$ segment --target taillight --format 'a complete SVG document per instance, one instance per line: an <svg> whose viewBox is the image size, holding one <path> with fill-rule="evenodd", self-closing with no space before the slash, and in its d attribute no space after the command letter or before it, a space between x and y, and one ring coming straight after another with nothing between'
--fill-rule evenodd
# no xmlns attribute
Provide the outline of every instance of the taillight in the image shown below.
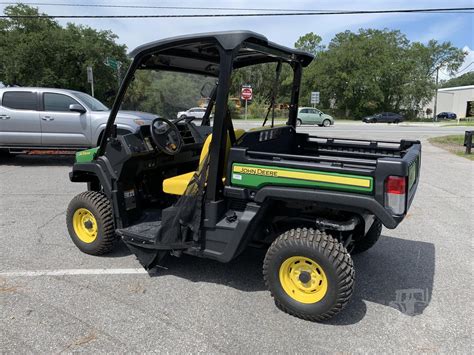
<svg viewBox="0 0 474 355"><path fill-rule="evenodd" d="M401 215L405 212L406 196L406 177L394 176L388 176L385 182L385 207L391 210L393 214Z"/></svg>

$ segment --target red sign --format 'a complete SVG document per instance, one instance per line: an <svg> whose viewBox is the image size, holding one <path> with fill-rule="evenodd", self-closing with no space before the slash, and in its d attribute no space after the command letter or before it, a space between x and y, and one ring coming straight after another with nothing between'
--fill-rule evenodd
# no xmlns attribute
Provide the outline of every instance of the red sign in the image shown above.
<svg viewBox="0 0 474 355"><path fill-rule="evenodd" d="M253 94L252 88L247 87L243 87L241 90L241 99L244 100L252 100Z"/></svg>

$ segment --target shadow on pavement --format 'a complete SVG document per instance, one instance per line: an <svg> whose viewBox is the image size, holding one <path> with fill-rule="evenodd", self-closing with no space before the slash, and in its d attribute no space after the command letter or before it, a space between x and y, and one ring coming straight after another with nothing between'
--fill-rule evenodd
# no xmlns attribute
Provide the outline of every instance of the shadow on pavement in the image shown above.
<svg viewBox="0 0 474 355"><path fill-rule="evenodd" d="M266 251L265 249L249 248L237 258L229 263L225 264L212 260L185 255L179 258L169 257L165 260L164 265L166 269L158 268L153 270L151 276L171 275L187 279L193 282L204 282L222 284L242 291L249 292L261 291L266 290L262 274L262 266Z"/></svg>
<svg viewBox="0 0 474 355"><path fill-rule="evenodd" d="M19 154L6 157L0 157L0 165L7 166L71 166L71 168L74 163L74 155L37 155Z"/></svg>
<svg viewBox="0 0 474 355"><path fill-rule="evenodd" d="M325 324L334 325L344 325L357 323L365 316L367 307L365 301L373 302L397 309L403 314L409 316L415 316L423 313L424 309L428 306L431 298L435 268L435 248L433 244L429 243L382 236L377 245L367 252L353 257L356 271L356 286L350 302L342 312ZM262 275L262 265L266 250L250 248L235 260L227 264L223 264L215 261L188 256L184 256L180 258L169 257L164 264L166 269L159 268L152 271L151 276L171 275L195 282L205 282L221 284L246 292L253 292L266 290Z"/></svg>
<svg viewBox="0 0 474 355"><path fill-rule="evenodd" d="M435 244L397 238L382 236L379 242L370 250L362 254L353 256L356 273L356 286L350 302L342 312L327 323L336 325L353 324L361 320L366 312L366 305L364 301L372 302L394 308L408 316L416 316L422 314L431 301L435 270Z"/></svg>

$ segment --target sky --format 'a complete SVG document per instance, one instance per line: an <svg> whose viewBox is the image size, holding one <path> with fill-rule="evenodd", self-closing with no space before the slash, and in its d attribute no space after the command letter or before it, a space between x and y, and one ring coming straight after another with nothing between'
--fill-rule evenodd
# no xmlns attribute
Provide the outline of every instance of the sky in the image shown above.
<svg viewBox="0 0 474 355"><path fill-rule="evenodd" d="M266 36L269 40L292 47L299 36L312 31L323 38L323 44L327 44L336 33L347 30L356 31L361 28L397 29L404 33L412 41L420 41L425 43L431 39L447 41L469 53L460 71L460 75L474 68L474 64L465 71L462 70L474 60L474 14L389 14L314 16L299 16L250 18L240 17L233 18L169 19L99 19L60 20L61 25L67 22L74 22L100 29L110 29L119 36L118 42L127 46L131 50L141 44L163 38L191 33L239 29L252 30ZM388 1L378 0L323 0L319 1L299 0L223 0L219 1L187 0L183 1L169 0L139 0L133 1L119 0L24 0L24 4L30 2L84 4L145 5L174 6L252 8L330 10L367 10L421 8L474 7L474 0L392 0ZM219 13L230 12L241 13L245 11L191 10L135 9L67 7L38 5L40 11L51 15L82 14L98 15L111 14L134 14ZM7 5L0 4L0 13ZM441 73L442 79L447 79L447 74Z"/></svg>

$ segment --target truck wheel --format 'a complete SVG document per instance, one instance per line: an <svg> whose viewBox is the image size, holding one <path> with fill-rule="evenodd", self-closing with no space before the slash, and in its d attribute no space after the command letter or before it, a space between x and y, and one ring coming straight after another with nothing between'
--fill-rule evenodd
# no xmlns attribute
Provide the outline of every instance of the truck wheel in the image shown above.
<svg viewBox="0 0 474 355"><path fill-rule="evenodd" d="M302 124L302 120L301 119L297 119L296 122L296 126L301 126Z"/></svg>
<svg viewBox="0 0 474 355"><path fill-rule="evenodd" d="M272 244L266 254L263 267L263 273L266 284L271 293L277 307L287 313L300 318L312 321L322 321L331 318L344 308L352 295L354 284L354 269L352 259L342 244L331 236L318 230L303 228L296 228L281 234Z"/></svg>
<svg viewBox="0 0 474 355"><path fill-rule="evenodd" d="M376 218L366 235L361 238L354 243L354 247L351 254L358 254L366 251L375 245L379 238L381 234L382 228L382 223Z"/></svg>
<svg viewBox="0 0 474 355"><path fill-rule="evenodd" d="M67 227L71 238L74 243L82 252L93 255L100 255L108 252L112 250L117 239L115 234L112 209L109 201L106 196L99 192L95 191L88 191L75 196L71 201L67 210Z"/></svg>

